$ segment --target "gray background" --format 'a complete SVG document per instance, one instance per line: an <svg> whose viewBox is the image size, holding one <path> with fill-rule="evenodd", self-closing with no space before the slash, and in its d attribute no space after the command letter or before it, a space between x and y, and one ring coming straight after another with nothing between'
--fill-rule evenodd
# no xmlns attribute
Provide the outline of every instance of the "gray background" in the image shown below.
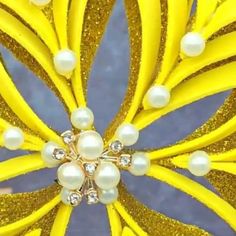
<svg viewBox="0 0 236 236"><path fill-rule="evenodd" d="M113 13L106 33L94 64L89 84L88 101L89 105L93 110L95 114L96 124L98 131L102 133L105 128L115 115L124 96L127 84L129 64L129 45L127 29L127 24L122 3L122 1L118 1ZM235 234L226 223L204 206L186 195L162 183L149 179L145 177L135 178L125 173L122 178L127 185L128 189L140 200L152 208L187 223L195 224L218 236L233 236ZM174 112L156 122L142 132L137 148L160 147L173 143L187 135L209 118L224 100L228 93L222 93L203 100L182 109ZM8 68L12 74L18 88L38 115L51 126L61 132L70 128L69 122L59 101L45 86L20 64L5 50L1 48L1 51L5 57ZM74 211L67 235L72 236L76 235L99 236L105 236L109 235L109 228L106 217L106 212L104 207L99 205L95 206L88 206L85 203ZM0 184L0 187L12 186L15 192L22 192L35 190L51 184L55 177L55 170L45 170L22 176ZM1 161L14 156L15 153L0 149ZM196 178L196 180L209 187L208 183L203 178ZM194 179L194 177L183 171L183 173Z"/></svg>

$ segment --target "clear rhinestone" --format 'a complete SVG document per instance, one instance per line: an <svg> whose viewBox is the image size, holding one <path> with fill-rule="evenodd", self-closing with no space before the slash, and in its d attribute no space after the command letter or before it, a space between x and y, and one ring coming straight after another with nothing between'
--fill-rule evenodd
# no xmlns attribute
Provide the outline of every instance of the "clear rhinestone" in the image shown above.
<svg viewBox="0 0 236 236"><path fill-rule="evenodd" d="M64 132L61 136L63 139L63 140L66 144L70 144L74 142L76 138L73 132L69 130L69 131Z"/></svg>
<svg viewBox="0 0 236 236"><path fill-rule="evenodd" d="M57 160L63 160L66 156L66 151L63 149L59 148L55 148L53 152L53 158Z"/></svg>
<svg viewBox="0 0 236 236"><path fill-rule="evenodd" d="M126 168L130 166L131 162L131 155L127 154L122 154L119 158L118 162L119 166L124 167L122 168Z"/></svg>
<svg viewBox="0 0 236 236"><path fill-rule="evenodd" d="M69 201L72 206L77 206L81 203L82 199L82 194L79 192L72 192L71 194L70 192L69 198L68 196Z"/></svg>
<svg viewBox="0 0 236 236"><path fill-rule="evenodd" d="M94 189L90 189L89 191L88 189L87 196L87 202L89 205L98 203L99 201L98 194L96 190Z"/></svg>
<svg viewBox="0 0 236 236"><path fill-rule="evenodd" d="M110 145L110 148L113 153L118 153L123 149L123 145L119 140L115 140L117 141L113 141Z"/></svg>
<svg viewBox="0 0 236 236"><path fill-rule="evenodd" d="M84 166L84 168L88 175L93 175L96 169L97 165L94 163L85 163Z"/></svg>

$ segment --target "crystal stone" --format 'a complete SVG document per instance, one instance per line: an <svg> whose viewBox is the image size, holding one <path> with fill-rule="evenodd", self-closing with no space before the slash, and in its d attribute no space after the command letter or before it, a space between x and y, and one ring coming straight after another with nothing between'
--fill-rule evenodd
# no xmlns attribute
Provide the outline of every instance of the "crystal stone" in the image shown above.
<svg viewBox="0 0 236 236"><path fill-rule="evenodd" d="M53 158L57 160L63 160L66 156L66 151L63 149L59 148L55 148L54 152L53 153Z"/></svg>
<svg viewBox="0 0 236 236"><path fill-rule="evenodd" d="M84 166L84 168L87 174L88 173L89 175L93 175L95 171L97 166L96 165L95 163L85 163Z"/></svg>
<svg viewBox="0 0 236 236"><path fill-rule="evenodd" d="M69 201L72 206L77 206L81 203L82 199L82 197L81 193L77 192L72 192L69 196Z"/></svg>
<svg viewBox="0 0 236 236"><path fill-rule="evenodd" d="M73 132L71 131L67 131L65 132L61 135L63 139L64 143L69 144L73 143L75 140L75 136Z"/></svg>
<svg viewBox="0 0 236 236"><path fill-rule="evenodd" d="M119 140L115 140L117 141L113 141L110 145L110 148L113 153L118 153L123 149L123 145Z"/></svg>
<svg viewBox="0 0 236 236"><path fill-rule="evenodd" d="M131 162L131 155L127 154L122 154L119 159L118 162L119 166L122 166L120 167L126 168L130 166Z"/></svg>
<svg viewBox="0 0 236 236"><path fill-rule="evenodd" d="M94 189L92 189L88 191L87 194L87 203L91 205L91 204L95 204L99 202L98 194L96 190Z"/></svg>

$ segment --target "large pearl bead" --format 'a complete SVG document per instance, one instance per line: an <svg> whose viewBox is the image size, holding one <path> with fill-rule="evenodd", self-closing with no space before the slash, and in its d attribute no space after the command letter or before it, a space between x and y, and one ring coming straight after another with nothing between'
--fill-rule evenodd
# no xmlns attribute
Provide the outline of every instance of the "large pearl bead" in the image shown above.
<svg viewBox="0 0 236 236"><path fill-rule="evenodd" d="M84 181L85 177L84 173L81 167L75 162L71 162L69 163L65 163L59 167L57 173L60 184L64 187L71 190L80 189Z"/></svg>
<svg viewBox="0 0 236 236"><path fill-rule="evenodd" d="M50 141L51 142L47 142L44 146L41 152L41 156L47 167L52 168L57 166L62 162L59 160L57 160L53 158L53 153L56 148L59 148L59 145L57 143Z"/></svg>
<svg viewBox="0 0 236 236"><path fill-rule="evenodd" d="M146 175L150 167L150 161L146 154L141 152L136 152L138 153L134 153L132 156L131 166L129 168L130 173L131 173L136 176L141 176Z"/></svg>
<svg viewBox="0 0 236 236"><path fill-rule="evenodd" d="M116 165L112 164L114 163L106 162L102 162L98 167L95 173L95 174L94 178L95 182L99 188L104 189L106 190L111 189L117 186L120 180L120 172Z"/></svg>
<svg viewBox="0 0 236 236"><path fill-rule="evenodd" d="M194 32L189 32L182 38L181 43L181 50L183 54L190 57L194 57L198 56L202 54L205 48L206 43L205 40L200 33Z"/></svg>
<svg viewBox="0 0 236 236"><path fill-rule="evenodd" d="M57 72L62 75L66 76L70 74L75 68L77 63L77 59L75 53L72 51L68 49L63 49L65 50L60 50L54 57L54 65Z"/></svg>
<svg viewBox="0 0 236 236"><path fill-rule="evenodd" d="M204 176L209 173L209 172L211 169L211 161L209 155L204 151L197 151L193 153L189 156L188 167L189 170L193 175L198 176Z"/></svg>
<svg viewBox="0 0 236 236"><path fill-rule="evenodd" d="M21 129L17 127L11 127L7 129L6 129L3 134L3 143L6 148L10 150L14 150L18 149L23 145L24 141L24 135Z"/></svg>
<svg viewBox="0 0 236 236"><path fill-rule="evenodd" d="M168 89L165 86L161 85L155 85L150 88L147 93L147 101L150 106L156 108L160 108L164 107L169 104L170 98L170 93Z"/></svg>
<svg viewBox="0 0 236 236"><path fill-rule="evenodd" d="M95 160L99 157L100 157L103 152L104 148L104 143L102 138L99 133L98 133L94 131L85 131L80 134L77 145L77 149L80 155L84 158L88 160Z"/></svg>
<svg viewBox="0 0 236 236"><path fill-rule="evenodd" d="M89 108L85 107L81 107L73 111L71 115L71 122L73 125L75 127L81 130L85 130L90 128L92 125L94 121L94 117L93 113Z"/></svg>
<svg viewBox="0 0 236 236"><path fill-rule="evenodd" d="M115 186L115 188L109 189L108 190L100 189L98 193L99 199L102 204L110 204L114 202L118 199L118 190Z"/></svg>
<svg viewBox="0 0 236 236"><path fill-rule="evenodd" d="M130 146L134 144L138 141L139 136L139 132L137 128L133 125L129 123L127 123L119 126L116 132L116 137L122 144L126 146Z"/></svg>
<svg viewBox="0 0 236 236"><path fill-rule="evenodd" d="M45 6L51 2L51 0L30 0L31 3L35 5L40 7Z"/></svg>

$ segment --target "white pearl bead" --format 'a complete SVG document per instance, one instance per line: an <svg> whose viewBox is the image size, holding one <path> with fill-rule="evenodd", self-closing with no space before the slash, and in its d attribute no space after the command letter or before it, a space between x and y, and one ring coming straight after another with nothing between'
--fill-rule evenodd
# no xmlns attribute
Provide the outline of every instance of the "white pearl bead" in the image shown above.
<svg viewBox="0 0 236 236"><path fill-rule="evenodd" d="M75 127L79 129L84 130L89 129L92 125L94 121L94 117L93 113L89 108L85 107L81 107L73 111L71 115L71 122L73 125Z"/></svg>
<svg viewBox="0 0 236 236"><path fill-rule="evenodd" d="M67 205L70 205L69 196L71 192L69 189L63 187L60 193L61 199L62 202Z"/></svg>
<svg viewBox="0 0 236 236"><path fill-rule="evenodd" d="M113 188L117 186L120 180L120 172L116 165L112 164L114 163L106 162L102 162L98 167L95 173L94 178L95 182L99 188L107 190Z"/></svg>
<svg viewBox="0 0 236 236"><path fill-rule="evenodd" d="M59 181L62 186L67 188L71 190L80 189L84 181L85 177L84 173L81 167L75 162L68 162L70 163L65 163L59 167L57 172L58 178Z"/></svg>
<svg viewBox="0 0 236 236"><path fill-rule="evenodd" d="M138 141L139 136L139 132L135 126L131 124L127 123L119 126L116 132L116 137L122 144L126 146L130 146L134 144Z"/></svg>
<svg viewBox="0 0 236 236"><path fill-rule="evenodd" d="M208 174L211 169L211 161L209 155L204 151L196 151L190 155L188 164L188 168L191 173L196 176L203 176L207 174Z"/></svg>
<svg viewBox="0 0 236 236"><path fill-rule="evenodd" d="M194 32L189 32L182 38L181 43L181 50L185 55L190 57L194 57L198 56L202 54L205 48L205 44L206 44L205 40L200 33Z"/></svg>
<svg viewBox="0 0 236 236"><path fill-rule="evenodd" d="M141 152L137 152L132 155L132 159L131 166L129 168L130 173L136 176L142 176L146 174L147 174L148 171L150 167L150 161L146 154Z"/></svg>
<svg viewBox="0 0 236 236"><path fill-rule="evenodd" d="M37 6L41 6L39 7L45 6L51 2L51 0L30 0L31 3Z"/></svg>
<svg viewBox="0 0 236 236"><path fill-rule="evenodd" d="M110 204L114 202L118 199L118 190L115 186L115 188L107 189L109 190L100 189L98 193L99 199L102 204Z"/></svg>
<svg viewBox="0 0 236 236"><path fill-rule="evenodd" d="M57 166L62 162L59 160L57 160L53 158L53 153L56 148L59 148L59 145L57 143L50 141L51 142L47 142L44 146L41 152L41 156L47 167L52 168Z"/></svg>
<svg viewBox="0 0 236 236"><path fill-rule="evenodd" d="M3 142L5 147L10 150L14 150L18 149L23 145L24 141L24 135L21 129L17 127L11 127L7 129L6 129L3 134Z"/></svg>
<svg viewBox="0 0 236 236"><path fill-rule="evenodd" d="M65 50L60 50L54 57L54 65L57 72L62 75L66 76L70 74L75 68L77 63L77 59L75 53L72 51L68 49L63 49Z"/></svg>
<svg viewBox="0 0 236 236"><path fill-rule="evenodd" d="M160 108L164 107L169 104L170 98L170 93L168 89L165 86L161 85L155 85L150 88L147 93L147 98L148 104L152 107L156 108Z"/></svg>
<svg viewBox="0 0 236 236"><path fill-rule="evenodd" d="M91 131L86 131L81 133L79 137L77 145L77 149L80 155L84 158L88 160L95 160L99 157L100 157L104 149L104 143L102 138L99 133L89 130Z"/></svg>

